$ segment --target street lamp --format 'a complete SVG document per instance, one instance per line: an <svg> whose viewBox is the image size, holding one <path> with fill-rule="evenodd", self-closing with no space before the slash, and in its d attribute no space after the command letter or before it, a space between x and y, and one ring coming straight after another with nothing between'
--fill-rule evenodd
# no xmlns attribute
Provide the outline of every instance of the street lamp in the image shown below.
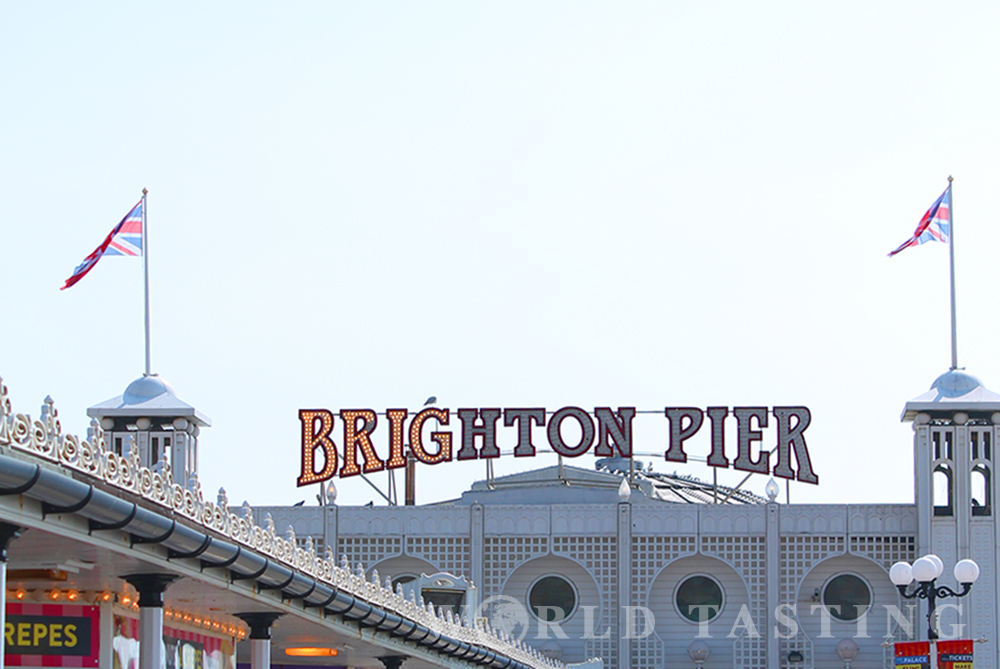
<svg viewBox="0 0 1000 669"><path fill-rule="evenodd" d="M844 663L845 669L850 669L852 661L856 658L859 652L859 647L857 643L851 639L843 639L837 643L835 650L837 655Z"/></svg>
<svg viewBox="0 0 1000 669"><path fill-rule="evenodd" d="M699 669L703 667L710 654L710 648L704 641L696 640L689 645L687 650L690 658L695 662L695 667Z"/></svg>
<svg viewBox="0 0 1000 669"><path fill-rule="evenodd" d="M980 569L977 563L969 559L959 561L954 568L954 578L963 587L959 593L946 586L938 586L935 582L943 572L943 563L938 556L930 554L916 560L912 566L906 562L898 562L890 568L890 579L897 587L902 597L906 599L926 599L928 603L928 640L936 640L940 637L935 629L933 618L938 598L963 597L969 594L973 583L977 580L980 574ZM915 580L919 583L909 595L906 591L908 585Z"/></svg>

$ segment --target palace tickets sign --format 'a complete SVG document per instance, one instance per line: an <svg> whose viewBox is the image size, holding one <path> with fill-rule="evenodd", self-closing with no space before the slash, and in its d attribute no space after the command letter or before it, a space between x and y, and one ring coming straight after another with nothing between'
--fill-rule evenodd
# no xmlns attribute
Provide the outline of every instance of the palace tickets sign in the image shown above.
<svg viewBox="0 0 1000 669"><path fill-rule="evenodd" d="M590 453L599 457L632 457L632 425L636 412L635 407L596 407L592 413L571 405L549 413L543 408L463 408L455 411L459 425L458 442L452 430L434 429L452 425L451 410L427 407L408 420L407 409L389 409L379 415L372 409L346 409L338 412L341 426L340 448L334 440L336 417L327 409L303 409L298 412L301 425L301 474L296 482L301 486L324 481L338 475L342 478L404 467L407 461L406 450L420 463L434 465L452 461L499 458L498 434L506 432L502 440L513 445L514 457L535 456L534 430L544 428L548 447L563 457L574 458ZM685 443L707 423L711 436L711 450L707 457L708 466L767 474L817 485L804 434L812 419L808 408L800 406L768 407L707 407L668 407L662 412L668 424L668 447L664 455L666 462L687 463ZM736 443L727 447L725 426L730 416L735 419ZM376 446L380 415L387 421L381 452ZM774 441L764 444L764 432L773 416ZM565 430L574 435L568 444L563 432L568 423L576 427ZM431 429L428 442L424 440L425 424ZM776 454L772 467L771 450Z"/></svg>

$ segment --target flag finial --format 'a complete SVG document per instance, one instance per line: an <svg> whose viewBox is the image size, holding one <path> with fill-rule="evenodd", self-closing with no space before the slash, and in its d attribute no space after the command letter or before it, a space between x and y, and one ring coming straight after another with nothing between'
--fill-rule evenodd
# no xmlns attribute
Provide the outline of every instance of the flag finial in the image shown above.
<svg viewBox="0 0 1000 669"><path fill-rule="evenodd" d="M948 178L949 183L950 185L953 181L953 178L950 174Z"/></svg>

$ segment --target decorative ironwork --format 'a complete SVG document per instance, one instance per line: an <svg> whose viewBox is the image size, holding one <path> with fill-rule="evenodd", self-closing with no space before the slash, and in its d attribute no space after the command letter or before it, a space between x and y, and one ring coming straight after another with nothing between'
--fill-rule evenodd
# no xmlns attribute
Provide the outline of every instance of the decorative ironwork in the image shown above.
<svg viewBox="0 0 1000 669"><path fill-rule="evenodd" d="M903 599L926 599L928 603L928 640L935 640L939 638L934 622L934 615L937 605L937 599L944 599L950 597L958 598L966 596L971 590L973 583L962 583L962 592L956 592L944 585L937 585L935 580L918 582L913 593L906 594L906 585L896 585Z"/></svg>

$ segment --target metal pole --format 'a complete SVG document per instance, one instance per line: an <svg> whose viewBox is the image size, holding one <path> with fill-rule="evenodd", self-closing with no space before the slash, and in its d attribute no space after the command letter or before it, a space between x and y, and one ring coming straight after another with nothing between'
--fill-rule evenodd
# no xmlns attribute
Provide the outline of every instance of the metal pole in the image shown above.
<svg viewBox="0 0 1000 669"><path fill-rule="evenodd" d="M417 460L411 451L407 456L407 462L405 470L404 485L405 489L404 494L404 506L415 506L416 482L415 478L416 472L415 465Z"/></svg>
<svg viewBox="0 0 1000 669"><path fill-rule="evenodd" d="M948 198L949 202L949 244L950 266L950 287L951 309L951 370L958 369L957 348L957 328L956 305L955 270L954 247L955 224L954 213L954 201L952 187L953 177L949 176Z"/></svg>
<svg viewBox="0 0 1000 669"><path fill-rule="evenodd" d="M151 372L150 331L150 311L149 288L149 263L148 259L149 253L148 241L147 206L147 195L148 191L144 187L142 199L142 245L144 274L145 338L145 375L149 376Z"/></svg>

